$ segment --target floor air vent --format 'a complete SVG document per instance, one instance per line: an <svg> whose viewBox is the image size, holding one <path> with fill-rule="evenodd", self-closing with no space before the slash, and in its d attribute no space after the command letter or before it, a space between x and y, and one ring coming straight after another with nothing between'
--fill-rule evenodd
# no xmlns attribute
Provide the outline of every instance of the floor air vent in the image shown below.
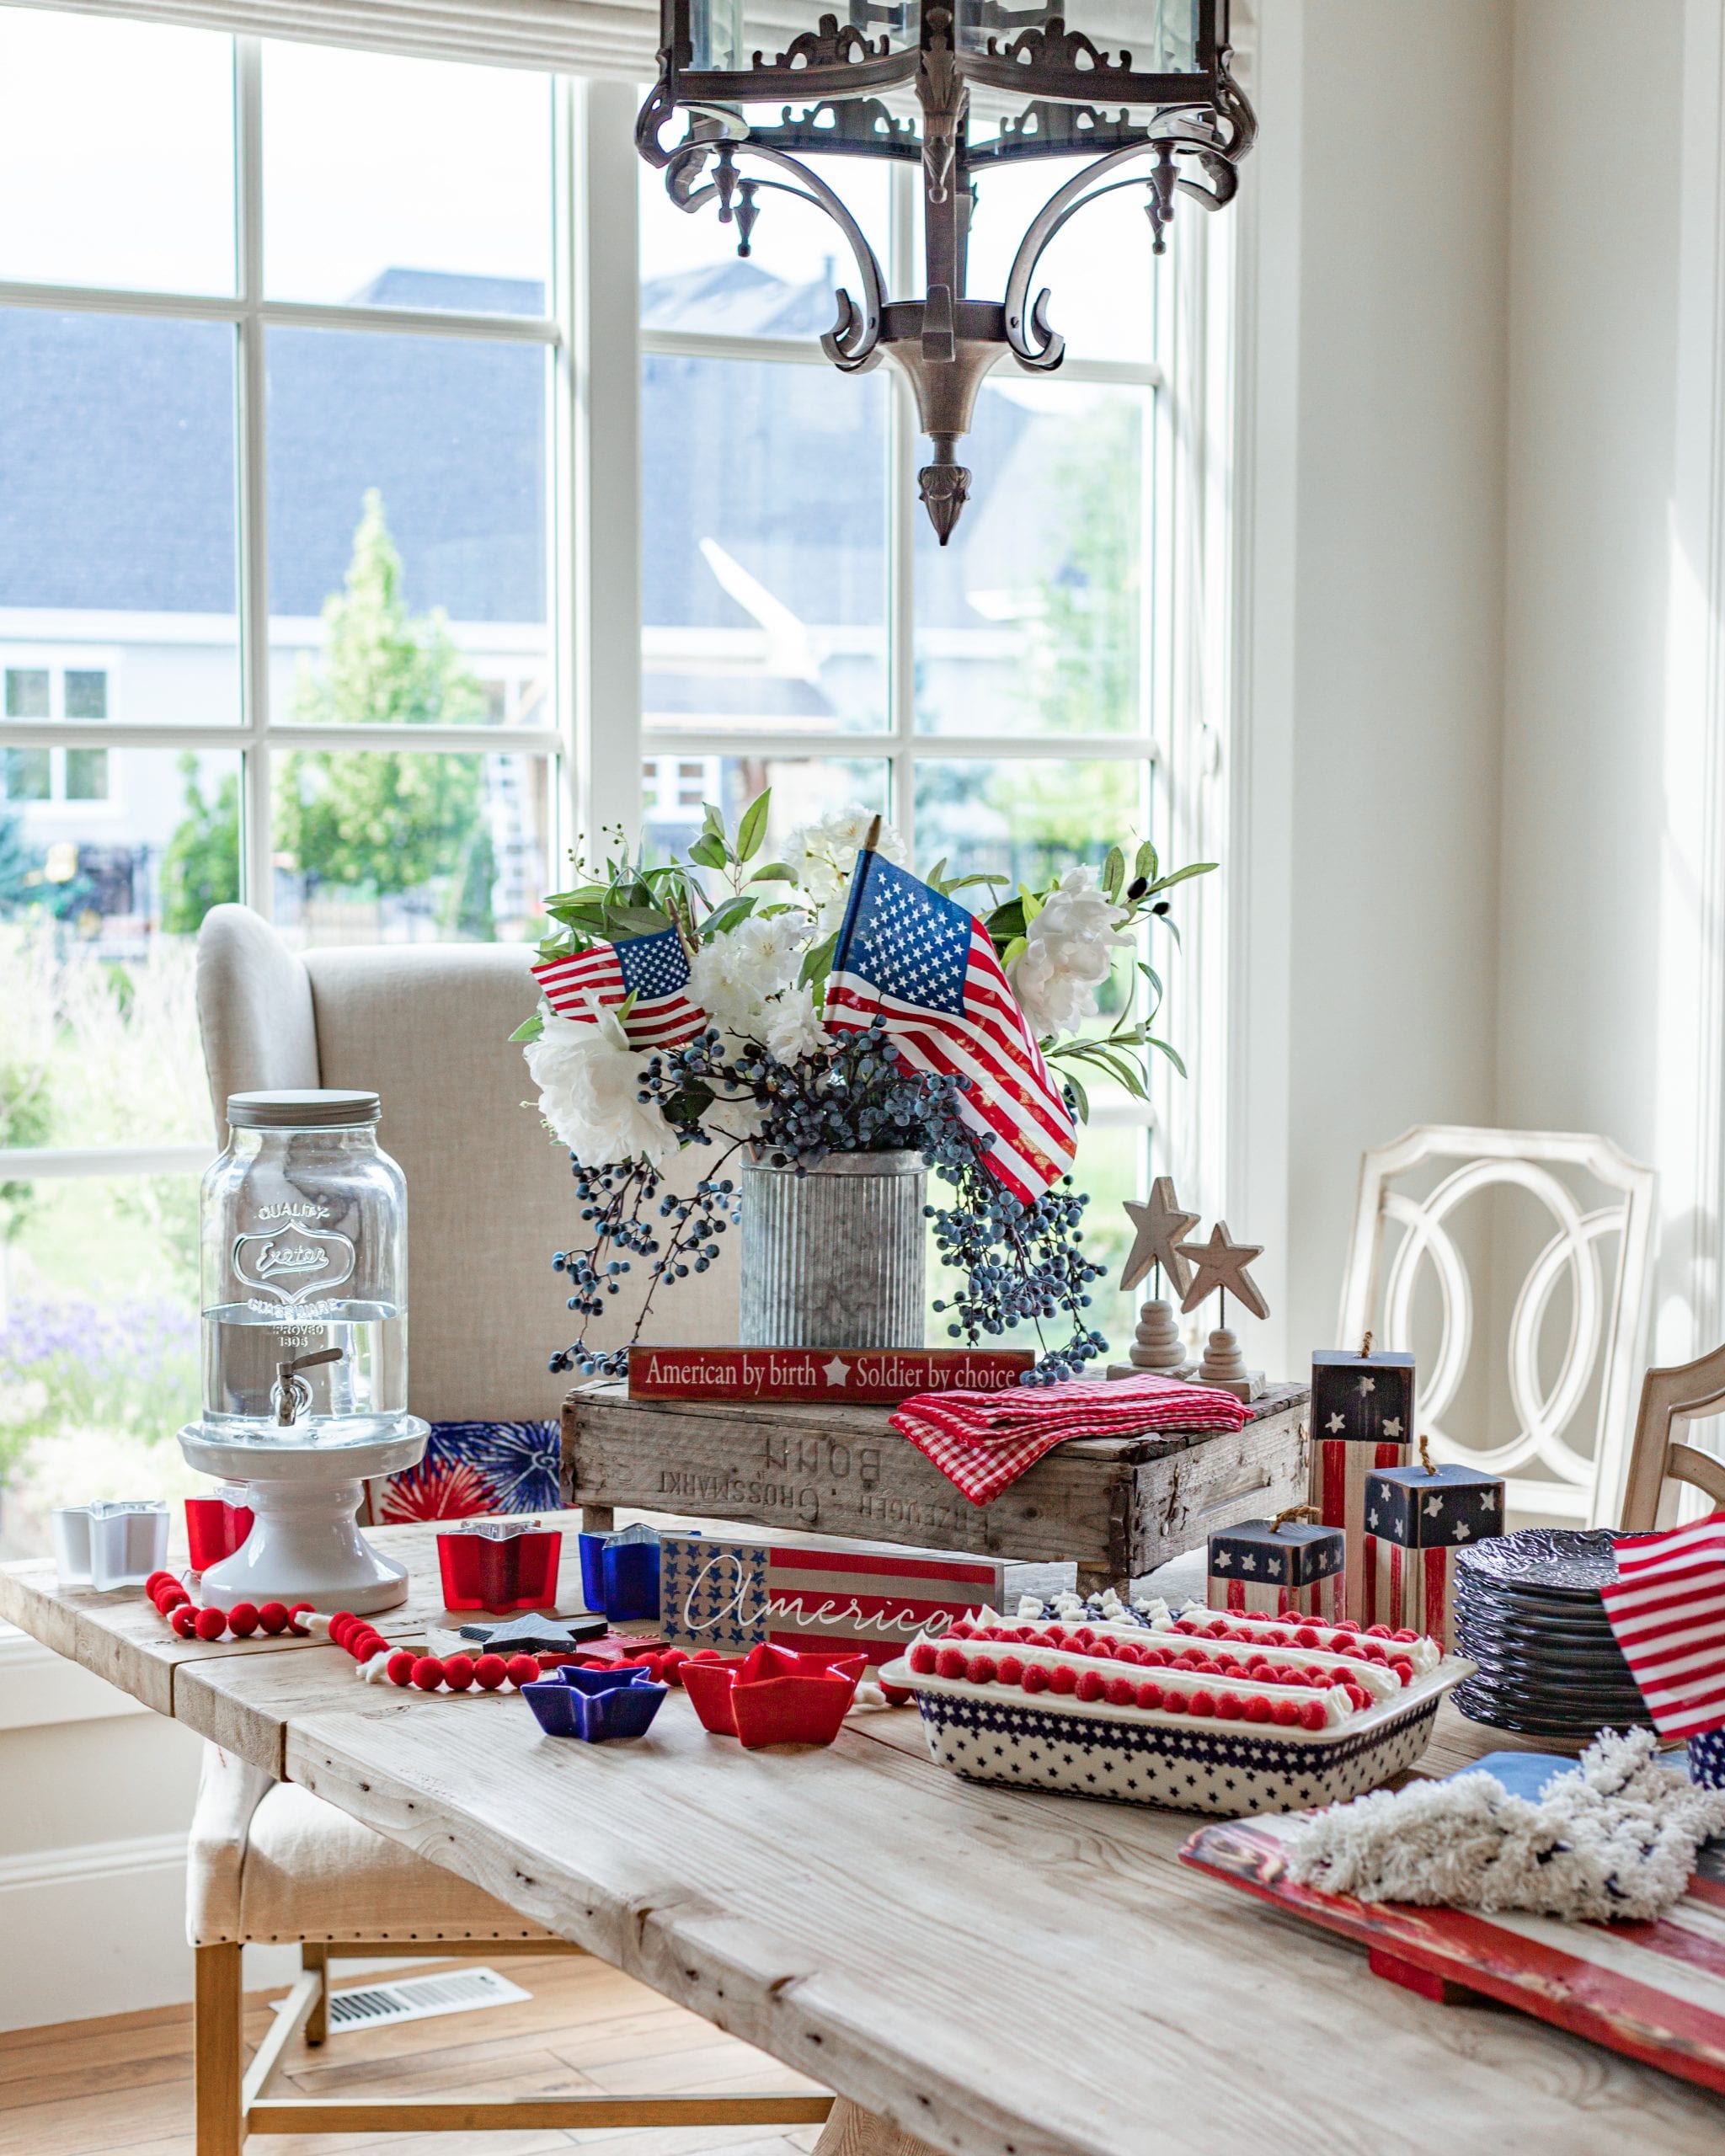
<svg viewBox="0 0 1725 2156"><path fill-rule="evenodd" d="M328 2020L332 2033L488 2008L527 1999L531 1994L488 1967L482 1967L333 1990L328 1997Z"/></svg>

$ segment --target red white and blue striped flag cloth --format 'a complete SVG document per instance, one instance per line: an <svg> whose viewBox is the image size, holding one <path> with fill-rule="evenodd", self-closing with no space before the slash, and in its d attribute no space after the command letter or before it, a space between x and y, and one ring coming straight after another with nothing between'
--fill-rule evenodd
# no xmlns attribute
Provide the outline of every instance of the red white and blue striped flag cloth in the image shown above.
<svg viewBox="0 0 1725 2156"><path fill-rule="evenodd" d="M689 979L689 963L676 930L669 929L613 943L598 942L572 956L540 963L531 969L552 1009L574 1020L593 1022L601 1010L620 1006L632 995L636 999L622 1023L626 1038L633 1048L669 1049L689 1040L707 1024L706 1016L684 993Z"/></svg>
<svg viewBox="0 0 1725 2156"><path fill-rule="evenodd" d="M1617 1544L1618 1577L1600 1589L1608 1620L1661 1736L1685 1738L1725 1726L1725 1512L1690 1525Z"/></svg>
<svg viewBox="0 0 1725 2156"><path fill-rule="evenodd" d="M1071 1169L1076 1155L1076 1130L980 922L964 907L873 851L864 851L857 860L827 988L825 1021L834 1030L862 1030L879 1020L911 1069L968 1076L971 1086L959 1095L959 1113L985 1145L985 1162L1001 1184L1023 1203L1030 1204Z"/></svg>

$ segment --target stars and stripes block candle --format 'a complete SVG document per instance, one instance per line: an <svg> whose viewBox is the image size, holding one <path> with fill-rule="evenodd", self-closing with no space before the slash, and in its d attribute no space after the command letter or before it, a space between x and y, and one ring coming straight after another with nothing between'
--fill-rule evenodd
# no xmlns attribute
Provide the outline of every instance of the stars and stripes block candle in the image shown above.
<svg viewBox="0 0 1725 2156"><path fill-rule="evenodd" d="M1311 1408L1311 1501L1322 1524L1344 1531L1348 1550L1343 1614L1363 1623L1366 1478L1371 1473L1405 1466L1412 1456L1416 1396L1415 1359L1407 1353L1354 1353L1343 1350L1319 1350L1313 1355Z"/></svg>
<svg viewBox="0 0 1725 2156"><path fill-rule="evenodd" d="M601 1012L634 1000L621 1023L631 1047L668 1049L689 1040L706 1025L706 1015L686 995L690 965L680 937L673 927L651 934L611 943L599 942L573 955L537 963L531 969L551 1008L572 1020L593 1022Z"/></svg>
<svg viewBox="0 0 1725 2156"><path fill-rule="evenodd" d="M1438 1640L1447 1654L1455 1648L1454 1569L1456 1551L1483 1538L1504 1533L1504 1479L1460 1464L1427 1468L1417 1464L1370 1473L1365 1480L1361 1609L1353 1613L1362 1625L1413 1630Z"/></svg>
<svg viewBox="0 0 1725 2156"><path fill-rule="evenodd" d="M862 1030L879 1022L911 1069L960 1076L969 1082L959 1098L959 1114L983 1143L985 1164L1007 1190L1026 1204L1040 1197L1072 1166L1076 1148L1076 1126L1002 970L985 928L967 909L866 848L858 857L828 984L824 1017L833 1031Z"/></svg>
<svg viewBox="0 0 1725 2156"><path fill-rule="evenodd" d="M1046 1598L1074 1588L1076 1568L1071 1563L1033 1564L817 1536L753 1540L705 1533L660 1531L660 1630L668 1646L742 1654L765 1641L795 1651L841 1646L862 1651L872 1665L891 1660L933 1619L957 1620L985 1607L1010 1615L1023 1594Z"/></svg>
<svg viewBox="0 0 1725 2156"><path fill-rule="evenodd" d="M1616 1549L1618 1577L1600 1589L1607 1620L1660 1734L1668 1738L1693 1738L1725 1727L1725 1511L1692 1524L1646 1536L1620 1540Z"/></svg>
<svg viewBox="0 0 1725 2156"><path fill-rule="evenodd" d="M1274 1615L1300 1615L1332 1621L1341 1614L1340 1600L1346 1555L1343 1533L1333 1528L1297 1522L1274 1523L1258 1518L1212 1532L1208 1542L1208 1606L1214 1609Z"/></svg>

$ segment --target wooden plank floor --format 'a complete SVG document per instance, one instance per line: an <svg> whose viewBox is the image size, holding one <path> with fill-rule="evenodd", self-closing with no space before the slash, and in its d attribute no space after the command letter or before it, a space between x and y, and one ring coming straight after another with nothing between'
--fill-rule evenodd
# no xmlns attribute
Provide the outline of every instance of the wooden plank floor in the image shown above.
<svg viewBox="0 0 1725 2156"><path fill-rule="evenodd" d="M585 1957L506 1958L493 1966L532 1996L525 2002L334 2036L318 2050L296 2045L271 2094L358 2096L443 2093L480 2098L579 2092L796 2091L814 2084L602 1963ZM17 2156L193 2156L191 2016L189 2005L0 2035L0 2153ZM804 2156L820 2128L707 2127L654 2130L254 2137L247 2156L344 2156L360 2149L412 2156L531 2156L579 2143L605 2143L608 2156L697 2156L723 2149L735 2156ZM270 1993L247 1998L247 2041L255 2045L270 2022ZM482 1963L478 1956L467 1963L414 1963L387 1974L407 1976ZM337 1967L337 1988L362 1980Z"/></svg>

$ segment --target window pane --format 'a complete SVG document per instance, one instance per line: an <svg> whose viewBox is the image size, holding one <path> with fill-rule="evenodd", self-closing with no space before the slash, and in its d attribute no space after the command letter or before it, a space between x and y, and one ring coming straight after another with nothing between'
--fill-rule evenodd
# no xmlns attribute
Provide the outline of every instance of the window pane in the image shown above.
<svg viewBox="0 0 1725 2156"><path fill-rule="evenodd" d="M729 334L814 339L835 327L836 286L861 298L854 259L841 230L823 211L788 195L763 189L756 201L761 213L746 259L738 257L738 226L720 224L715 201L686 212L670 202L662 173L644 163L640 168L641 319L646 329L706 330ZM884 166L854 157L812 157L808 162L861 225L884 270L889 227L889 174ZM778 180L781 174L745 157L737 166L741 179Z"/></svg>
<svg viewBox="0 0 1725 2156"><path fill-rule="evenodd" d="M51 751L45 748L16 748L4 751L5 794L7 800L13 803L47 800L51 792Z"/></svg>
<svg viewBox="0 0 1725 2156"><path fill-rule="evenodd" d="M921 760L916 766L916 852L919 862L946 858L950 873L992 873L1008 885L1039 883L1078 862L1101 862L1110 846L1119 844L1130 855L1147 829L1148 766L1139 761L1028 760L1007 761ZM985 894L970 894L973 905Z"/></svg>
<svg viewBox="0 0 1725 2156"><path fill-rule="evenodd" d="M104 670L68 669L64 676L64 714L67 719L99 720L108 718L108 675Z"/></svg>
<svg viewBox="0 0 1725 2156"><path fill-rule="evenodd" d="M303 723L547 723L546 356L541 350L457 339L275 329L267 339L272 709L278 718Z"/></svg>
<svg viewBox="0 0 1725 2156"><path fill-rule="evenodd" d="M50 937L56 952L75 944L88 954L128 965L147 956L163 938L190 937L211 905L238 897L239 759L236 755L130 749L9 749L4 753L8 808L0 805L0 948L25 931ZM0 992L0 1008L10 1011L49 995L49 990L21 979L12 984L17 1001ZM136 1137L153 1111L141 1097L130 1123L115 1131L113 1143ZM195 1058L196 1043L188 991L184 1049ZM67 1134L56 1143L107 1142Z"/></svg>
<svg viewBox="0 0 1725 2156"><path fill-rule="evenodd" d="M186 1466L174 1437L198 1396L197 1176L45 1179L33 1183L0 1180L0 1258L7 1294L0 1299L0 1559L51 1554L49 1513L55 1506L104 1497L122 1499L195 1495L209 1486ZM207 1096L198 1137L209 1134Z"/></svg>
<svg viewBox="0 0 1725 2156"><path fill-rule="evenodd" d="M45 719L51 716L51 674L47 669L29 668L8 668L5 674L5 714L9 718L25 719Z"/></svg>
<svg viewBox="0 0 1725 2156"><path fill-rule="evenodd" d="M947 548L940 548L925 518L916 519L917 721L921 730L943 733L1119 734L1148 729L1146 521L1148 396L1140 391L1060 385L985 387L965 458L973 472L971 499Z"/></svg>
<svg viewBox="0 0 1725 2156"><path fill-rule="evenodd" d="M14 280L207 292L234 290L232 67L231 40L203 32L8 7L0 10L0 275Z"/></svg>
<svg viewBox="0 0 1725 2156"><path fill-rule="evenodd" d="M848 380L822 366L649 355L643 365L644 707L647 725L814 731L878 730L885 725L887 387L883 376Z"/></svg>
<svg viewBox="0 0 1725 2156"><path fill-rule="evenodd" d="M1031 291L1049 290L1049 318L1073 356L1151 362L1155 355L1154 307L1158 264L1145 209L1149 188L1133 186L1108 194L1075 215L1044 253ZM968 283L973 296L1001 300L1017 248L1039 210L1081 167L1071 158L1056 158L980 170L971 231ZM1148 156L1116 177L1148 179L1156 162ZM1187 214L1203 216L1196 205L1182 202L1169 239L1172 248Z"/></svg>
<svg viewBox="0 0 1725 2156"><path fill-rule="evenodd" d="M266 286L271 297L533 315L547 312L551 193L551 94L549 77L522 71L446 64L285 43L264 46Z"/></svg>
<svg viewBox="0 0 1725 2156"><path fill-rule="evenodd" d="M429 751L346 752L294 751L277 758L275 772L275 914L283 934L299 945L471 940L533 940L544 932L539 902L548 889L555 767L548 759Z"/></svg>
<svg viewBox="0 0 1725 2156"><path fill-rule="evenodd" d="M65 653L62 710L68 718L105 716L116 707L114 673L123 670L126 718L156 723L233 723L239 713L236 595L234 332L220 324L0 308L0 382L5 385L5 419L0 424L0 660L27 646L7 674L7 716L41 716L43 659L57 647ZM93 643L116 657L99 670L90 663Z"/></svg>
<svg viewBox="0 0 1725 2156"><path fill-rule="evenodd" d="M728 756L716 753L697 756L649 757L644 767L644 835L651 854L660 859L683 851L699 833L704 801L716 803L734 828L743 809L766 788L772 788L767 830L760 859L771 860L793 830L857 803L873 812L889 810L889 767L884 759L781 757L766 752Z"/></svg>

